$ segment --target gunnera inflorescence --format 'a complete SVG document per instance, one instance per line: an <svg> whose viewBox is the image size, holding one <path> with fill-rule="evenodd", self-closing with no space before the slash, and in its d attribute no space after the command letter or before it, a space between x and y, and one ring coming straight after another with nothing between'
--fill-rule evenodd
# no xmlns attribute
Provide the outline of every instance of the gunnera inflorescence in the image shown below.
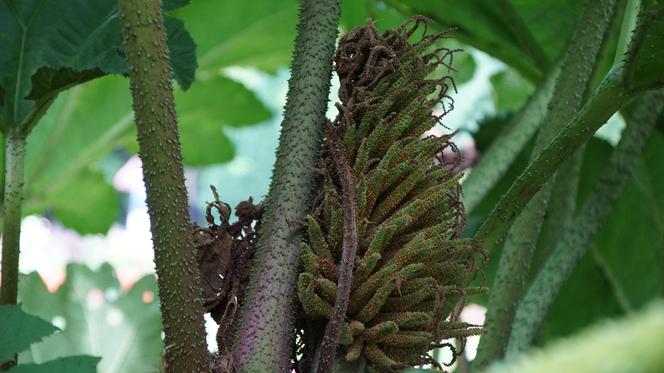
<svg viewBox="0 0 664 373"><path fill-rule="evenodd" d="M318 195L311 213L306 219L307 237L300 250L303 269L298 279L298 295L305 314L298 351L302 355L300 369L316 356L314 345L325 345L326 336L310 325L326 323L329 330L341 308L346 310L341 316L337 336L344 358L349 361L365 358L371 371L392 371L423 364L432 364L442 369L427 353L434 348L446 346L460 353L442 340L479 334L482 328L459 321L458 315L467 295L483 289L467 287L478 271L477 261L485 257L480 241L461 237L465 224L465 213L460 200L459 176L451 171L460 157L449 136L424 136L451 107L453 100L447 95L453 80L439 71L450 71L454 50L437 47L446 34L427 35L427 20L417 16L398 28L379 33L371 21L341 38L335 60L335 68L340 80L338 115L334 122L326 124L326 136L321 158ZM450 149L454 155L450 161L446 155Z"/></svg>

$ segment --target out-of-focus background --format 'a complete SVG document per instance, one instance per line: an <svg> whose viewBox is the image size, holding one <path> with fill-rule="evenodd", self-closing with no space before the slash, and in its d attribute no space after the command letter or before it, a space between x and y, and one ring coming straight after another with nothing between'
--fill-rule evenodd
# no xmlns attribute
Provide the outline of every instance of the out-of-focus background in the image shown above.
<svg viewBox="0 0 664 373"><path fill-rule="evenodd" d="M22 361L45 361L57 356L88 353L102 357L99 372L151 372L159 365L161 333L145 194L133 127L128 80L118 76L108 76L63 92L30 138L26 171L26 215L22 223L20 270L23 274L19 294L26 310L41 316L63 329L63 333L46 339L21 356ZM204 204L212 198L209 186L216 185L222 200L233 206L250 196L261 201L268 191L287 85L297 11L297 0L270 0L236 1L196 0L177 12L197 43L198 68L194 85L187 91L177 90L176 97L193 221L203 224ZM464 49L455 56L455 109L443 119L443 125L432 130L433 135L457 131L455 139L469 165L478 159L509 117L526 101L535 88L529 79L513 67L457 39L449 39L448 47ZM343 32L371 16L379 28L394 27L409 16L402 8L389 6L395 2L343 0ZM598 132L592 146L594 154L604 154L618 141L625 122L617 114ZM468 305L463 319L481 325L484 311L480 304ZM473 229L486 213L484 204L470 213L469 229ZM616 285L592 278L591 293ZM478 338L470 338L465 357L472 361ZM214 322L208 321L210 351L215 349ZM336 82L335 77L328 116L335 116ZM585 297L580 291L561 301L570 302ZM573 13L578 14L578 5L560 1ZM534 6L519 11L536 18ZM597 317L592 311L581 310L588 314L584 323ZM449 361L449 353L438 356L442 362ZM516 165L511 177L519 173ZM555 36L547 36L554 45ZM612 240L605 234L600 240Z"/></svg>

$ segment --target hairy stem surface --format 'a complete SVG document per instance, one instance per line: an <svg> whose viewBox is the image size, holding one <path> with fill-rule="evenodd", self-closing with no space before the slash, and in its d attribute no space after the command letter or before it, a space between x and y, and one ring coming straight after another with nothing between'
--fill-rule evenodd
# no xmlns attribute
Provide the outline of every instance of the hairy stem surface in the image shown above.
<svg viewBox="0 0 664 373"><path fill-rule="evenodd" d="M611 155L603 175L594 187L584 206L536 277L526 294L517 311L508 349L508 355L515 354L528 348L559 291L572 272L581 257L586 253L599 230L608 217L616 200L629 179L649 135L663 110L664 91L647 93L639 104L624 133L620 142Z"/></svg>
<svg viewBox="0 0 664 373"><path fill-rule="evenodd" d="M537 244L537 255L540 259L532 264L530 272L532 277L533 271L539 270L543 262L550 254L560 238L560 232L564 232L570 225L575 213L581 169L585 147L583 145L573 156L569 161L564 163L556 173L555 182L550 194L546 215L543 221Z"/></svg>
<svg viewBox="0 0 664 373"><path fill-rule="evenodd" d="M525 286L535 248L554 181L550 180L529 202L514 223L507 237L491 292L486 322L487 334L481 339L478 352L477 367L482 368L494 360L502 358L506 349L515 312ZM585 98L583 93L587 92L613 17L617 9L616 0L603 0L600 5L593 1L588 1L563 57L561 72L555 86L552 100L547 113L543 119L544 125L537 138L532 159L537 155L574 116L581 106ZM579 157L572 157L569 162L578 161Z"/></svg>
<svg viewBox="0 0 664 373"><path fill-rule="evenodd" d="M624 84L624 71L620 68L616 68L609 73L602 83L575 117L521 174L500 200L492 212L477 232L476 237L484 241L486 248L491 249L501 240L515 219L531 198L537 193L563 162L571 157L577 149L587 142L593 135L614 113L635 96L636 92L628 91Z"/></svg>
<svg viewBox="0 0 664 373"><path fill-rule="evenodd" d="M547 112L547 108L552 98L555 83L560 73L559 63L548 73L535 92L524 106L510 121L507 125L508 130L502 133L482 156L481 160L473 167L471 172L463 182L463 203L466 210L471 212L493 188L507 171L519 154L539 128Z"/></svg>
<svg viewBox="0 0 664 373"><path fill-rule="evenodd" d="M235 362L239 371L250 372L288 371L290 367L290 352L294 319L295 291L299 260L298 247L301 240L301 233L297 221L302 221L311 208L313 201L314 174L312 170L318 163L332 70L332 62L340 14L339 0L303 0L300 11L292 70L276 161L269 193L266 200L265 213L259 236L249 287L243 306L234 347Z"/></svg>
<svg viewBox="0 0 664 373"><path fill-rule="evenodd" d="M194 247L191 237L192 228L188 211L188 196L185 186L181 151L171 79L171 69L161 9L161 0L118 0L123 40L129 71L139 146L139 154L143 164L143 174L146 187L148 212L150 217L161 308L165 337L165 368L167 372L204 372L208 370L208 355L203 324L203 311L201 302L198 269L194 256Z"/></svg>

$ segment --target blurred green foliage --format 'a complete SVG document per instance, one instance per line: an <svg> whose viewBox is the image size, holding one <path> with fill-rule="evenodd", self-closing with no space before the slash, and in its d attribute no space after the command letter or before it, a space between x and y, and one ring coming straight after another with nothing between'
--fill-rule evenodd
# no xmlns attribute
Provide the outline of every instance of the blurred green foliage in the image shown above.
<svg viewBox="0 0 664 373"><path fill-rule="evenodd" d="M107 73L124 73L113 1L90 2L69 0L35 13L34 27L23 29L13 20L14 14L28 16L35 1L0 3L0 64L1 125L17 125L35 105L71 84L87 82L61 92L28 138L24 215L50 213L56 220L82 233L104 233L119 216L119 196L96 164L118 147L131 155L137 151L128 83L120 74L91 80ZM223 197L236 202L252 194L258 201L267 190L272 166L280 101L272 96L277 95L292 54L298 2L294 0L192 0L190 5L186 0L164 2L170 12L169 43L173 56L176 79L189 90L175 89L185 164L208 169L199 178L199 194L207 196L207 184L216 183ZM395 27L412 15L421 14L436 20L438 29L457 28L447 46L466 50L455 57L456 72L452 73L459 85L471 81L479 66L472 53L484 52L499 61L503 69L490 78L495 115L487 118L475 137L481 154L505 128L508 113L520 109L563 48L580 13L582 2L570 0L433 1L429 0L342 0L342 29L346 31L372 17L380 29ZM661 295L664 284L663 264L664 228L664 130L651 137L640 162L603 230L564 288L549 315L540 336L540 344L571 333L602 318L626 313ZM61 317L68 326L21 355L21 362L37 362L72 354L101 354L100 371L149 371L158 365L161 345L157 302L143 303L142 293L156 291L152 277L143 279L124 295L108 265L94 271L75 265L69 267L66 284L54 294L49 293L35 273L21 279L20 290L26 311L52 321ZM644 40L635 54L630 76L633 86L651 86L663 83L664 20L662 2L644 1L648 9ZM514 150L520 154L501 180L469 216L469 231L478 226L522 170L530 153L530 146ZM578 207L597 178L611 150L610 144L593 139L585 150ZM598 82L614 60L618 30L617 25L598 74ZM85 296L95 288L111 295L97 309L90 309ZM260 78L263 84L248 84L226 69L238 66ZM108 315L117 312L130 322L117 329L108 323ZM493 251L486 277L490 288L500 250ZM29 64L17 75L16 56L24 56ZM118 340L133 342L133 349L117 349ZM73 29L82 39L68 40L63 33ZM195 41L198 68L194 73L194 50L188 35ZM28 41L24 49L17 48L20 35ZM245 167L247 154L253 156L254 167ZM536 257L535 270L543 259ZM7 4L18 4L10 12Z"/></svg>
<svg viewBox="0 0 664 373"><path fill-rule="evenodd" d="M43 319L27 314L20 305L6 305L0 306L0 331L0 362L5 362L14 358L15 354L23 351L32 345L39 344L42 339L60 330ZM20 364L11 368L11 372L28 373L92 373L97 371L96 366L101 358L90 356L64 356L39 364Z"/></svg>
<svg viewBox="0 0 664 373"><path fill-rule="evenodd" d="M490 373L509 373L532 372L544 373L563 372L592 372L619 373L628 372L657 373L664 370L664 356L661 352L661 347L664 342L664 335L660 332L664 325L664 304L660 301L652 304L644 310L613 321L600 323L590 328L585 329L572 337L563 339L544 348L528 352L510 359L506 362L496 363L485 372Z"/></svg>
<svg viewBox="0 0 664 373"><path fill-rule="evenodd" d="M19 356L19 363L41 363L45 361L76 354L87 354L102 357L97 371L101 373L128 372L145 373L157 371L161 363L162 344L161 337L162 332L156 281L152 274L142 278L126 291L122 289L110 265L104 264L95 270L80 264L69 264L67 268L66 281L52 294L36 272L23 276L19 284L19 297L25 311L58 325L62 331L46 338L41 342L32 345L30 349Z"/></svg>
<svg viewBox="0 0 664 373"><path fill-rule="evenodd" d="M574 333L579 329L601 319L626 313L661 296L664 285L664 255L662 251L664 232L664 201L661 196L664 191L664 170L655 160L664 158L664 136L656 132L647 145L641 161L621 195L607 222L594 242L591 254L584 257L562 289L551 309L540 335L539 343ZM593 139L587 144L582 168L577 206L582 205L593 184L602 172L603 166L613 147L601 139ZM470 229L475 228L525 167L529 151L527 147L514 163L508 172L480 204L469 216ZM490 287L501 252L500 248L490 253L489 264L485 271L485 277ZM536 251L531 276L537 271L545 259ZM480 138L494 126L500 126L494 122L490 122L479 131ZM484 295L475 297L474 301L485 305L489 298Z"/></svg>

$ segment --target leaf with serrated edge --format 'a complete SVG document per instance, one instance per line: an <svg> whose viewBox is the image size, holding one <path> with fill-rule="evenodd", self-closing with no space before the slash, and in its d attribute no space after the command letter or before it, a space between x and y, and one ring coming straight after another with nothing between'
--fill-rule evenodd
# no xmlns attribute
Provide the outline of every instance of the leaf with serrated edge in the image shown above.
<svg viewBox="0 0 664 373"><path fill-rule="evenodd" d="M30 0L17 2L0 2L0 57L0 86L3 90L2 114L0 118L9 126L19 125L35 106L35 100L45 99L68 86L106 74L121 74L126 72L126 64L123 57L116 1L104 0L92 2L83 0L47 1ZM183 87L188 87L193 79L195 45L180 21L167 16L165 23L170 36L169 43L171 50L175 76ZM176 5L169 2L168 6L173 9Z"/></svg>
<svg viewBox="0 0 664 373"><path fill-rule="evenodd" d="M23 351L32 344L53 333L59 329L38 317L26 313L21 309L21 305L4 305L0 307L0 330L3 330L0 334L0 362L11 359L14 354Z"/></svg>
<svg viewBox="0 0 664 373"><path fill-rule="evenodd" d="M39 363L59 357L77 354L88 354L102 357L97 370L101 373L122 372L149 372L156 371L159 365L162 351L161 330L161 319L155 279L153 275L143 277L126 292L121 288L110 265L106 264L95 270L79 264L68 264L66 282L54 293L49 293L39 276L35 273L22 277L19 286L19 295L26 309L44 318L51 320L57 318L64 321L63 331L33 346L30 351L19 356L19 363Z"/></svg>

